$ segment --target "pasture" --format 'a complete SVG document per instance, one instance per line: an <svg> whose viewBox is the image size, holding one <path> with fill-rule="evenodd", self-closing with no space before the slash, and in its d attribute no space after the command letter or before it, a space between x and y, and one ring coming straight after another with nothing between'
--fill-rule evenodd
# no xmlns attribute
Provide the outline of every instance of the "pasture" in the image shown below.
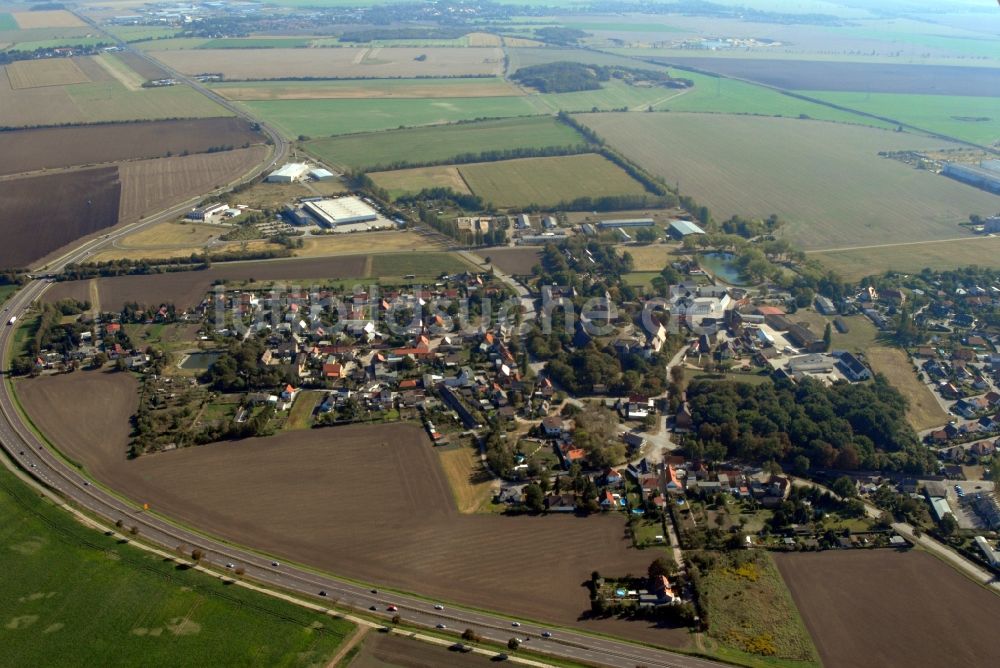
<svg viewBox="0 0 1000 668"><path fill-rule="evenodd" d="M424 79L387 79L300 81L296 82L280 81L232 82L213 85L212 89L229 99L238 101L269 100L354 99L387 98L450 98L499 97L520 95L521 91L504 79L497 77L478 77L474 78Z"/></svg>
<svg viewBox="0 0 1000 668"><path fill-rule="evenodd" d="M633 259L633 267L635 272L660 272L671 262L678 258L673 254L679 247L675 244L666 244L658 243L649 245L629 246L618 246L619 253L628 253Z"/></svg>
<svg viewBox="0 0 1000 668"><path fill-rule="evenodd" d="M441 187L448 188L456 192L467 194L471 192L460 172L458 167L446 165L440 166L422 167L382 172L373 172L368 175L377 186L386 190L394 199L402 195L416 193L422 190Z"/></svg>
<svg viewBox="0 0 1000 668"><path fill-rule="evenodd" d="M499 48L477 47L462 48L406 47L395 48L345 47L325 49L211 49L183 50L158 52L156 57L167 65L186 74L195 74L205 72L220 72L229 80L256 80L280 78L398 78L413 77L502 75L503 53Z"/></svg>
<svg viewBox="0 0 1000 668"><path fill-rule="evenodd" d="M937 95L920 95L877 93L810 91L805 93L811 96L843 106L896 120L932 132L986 146L990 146L1000 142L1000 87L993 89L994 97Z"/></svg>
<svg viewBox="0 0 1000 668"><path fill-rule="evenodd" d="M883 550L835 550L817 553L777 554L775 559L826 667L905 665L940 665L947 663L982 666L1000 653L1000 637L993 630L992 620L1000 613L1000 598L964 577L933 556L921 551L896 552ZM926 601L936 601L937 605L927 606Z"/></svg>
<svg viewBox="0 0 1000 668"><path fill-rule="evenodd" d="M367 276L376 277L398 277L412 274L420 278L435 278L444 273L453 274L469 270L470 266L456 254L441 252L421 252L417 253L387 254L372 255L371 268Z"/></svg>
<svg viewBox="0 0 1000 668"><path fill-rule="evenodd" d="M865 350L867 361L875 372L885 375L889 382L908 400L907 420L917 432L936 427L941 427L949 421L950 417L941 406L930 389L919 380L911 362L904 351L896 348L873 346Z"/></svg>
<svg viewBox="0 0 1000 668"><path fill-rule="evenodd" d="M374 585L419 591L429 597L645 640L657 644L688 644L688 632L667 630L615 620L580 621L580 613L589 607L580 583L595 569L610 573L640 572L648 566L649 557L629 548L622 518L612 515L580 519L572 516L514 517L459 514L437 456L422 429L411 424L363 425L284 432L272 438L220 443L127 461L123 452L129 429L127 417L136 405L135 380L124 380L121 393L107 392L86 382L106 374L84 372L36 379L45 392L32 389L33 379L17 384L20 400L39 428L96 478L131 499L141 498L162 513L232 541ZM522 567L541 555L559 567L546 568L544 574ZM81 399L73 402L53 400L68 393ZM371 487L372 475L379 480L378 490Z"/></svg>
<svg viewBox="0 0 1000 668"><path fill-rule="evenodd" d="M880 274L890 270L915 273L926 267L937 270L953 269L974 264L985 266L996 266L1000 257L1000 237L969 237L953 240L916 243L882 244L859 248L826 252L810 253L811 257L818 260L847 280L856 281L866 276Z"/></svg>
<svg viewBox="0 0 1000 668"><path fill-rule="evenodd" d="M122 190L117 167L110 166L0 181L0 229L5 242L0 250L0 266L13 268L26 267L73 241L114 225L118 222L119 204Z"/></svg>
<svg viewBox="0 0 1000 668"><path fill-rule="evenodd" d="M325 162L343 167L368 170L401 162L434 162L448 159L463 154L479 154L483 152L525 148L541 148L582 145L583 139L575 130L551 117L544 116L446 125L317 139L306 143L305 148Z"/></svg>
<svg viewBox="0 0 1000 668"><path fill-rule="evenodd" d="M140 158L165 157L167 153L179 154L183 152L199 153L221 145L239 146L247 142L255 144L263 141L262 136L251 130L248 122L233 116L209 119L183 120L82 127L66 127L11 131L0 133L0 154L5 158L0 164L0 174L10 174L82 164L111 162Z"/></svg>
<svg viewBox="0 0 1000 668"><path fill-rule="evenodd" d="M73 59L66 58L16 61L6 65L6 73L12 89L16 90L90 82L90 78L81 70Z"/></svg>
<svg viewBox="0 0 1000 668"><path fill-rule="evenodd" d="M596 198L607 195L644 194L644 188L621 169L602 156L593 153L573 156L511 160L498 162L461 165L459 171L471 190L486 201L502 207L521 207L533 204L548 206L586 196Z"/></svg>
<svg viewBox="0 0 1000 668"><path fill-rule="evenodd" d="M171 205L202 194L228 184L239 179L263 161L268 149L262 145L222 152L122 163L119 168L122 194L120 216L122 221L133 222L143 215L158 211Z"/></svg>
<svg viewBox="0 0 1000 668"><path fill-rule="evenodd" d="M957 225L974 212L988 213L996 208L996 196L879 156L877 151L949 147L941 140L854 126L792 119L671 113L667 114L599 114L579 118L613 146L708 207L717 221L735 215L762 217L775 213L788 222L781 233L793 242L808 249L839 249L882 243L895 237L915 241L953 238L962 235Z"/></svg>
<svg viewBox="0 0 1000 668"><path fill-rule="evenodd" d="M123 664L220 665L238 662L248 666L308 666L321 664L330 658L354 625L238 586L225 586L219 578L192 570L179 570L174 563L97 533L34 492L12 474L0 466L0 520L4 527L0 540L6 576L0 581L0 641L4 648L4 662L13 665L108 665L110 657Z"/></svg>

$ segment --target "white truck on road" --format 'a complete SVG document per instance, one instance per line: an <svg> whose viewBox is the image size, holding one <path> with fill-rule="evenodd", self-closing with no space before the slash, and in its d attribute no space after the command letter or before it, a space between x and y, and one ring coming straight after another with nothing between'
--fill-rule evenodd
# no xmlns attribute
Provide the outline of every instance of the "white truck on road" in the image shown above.
<svg viewBox="0 0 1000 668"><path fill-rule="evenodd" d="M16 322L17 318L17 316L15 315L10 318L8 322L8 325L12 325Z"/></svg>

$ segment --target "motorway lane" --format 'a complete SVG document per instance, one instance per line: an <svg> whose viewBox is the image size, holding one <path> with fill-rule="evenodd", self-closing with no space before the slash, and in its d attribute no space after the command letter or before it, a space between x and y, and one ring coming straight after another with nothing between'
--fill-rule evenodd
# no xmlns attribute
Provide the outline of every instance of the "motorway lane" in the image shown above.
<svg viewBox="0 0 1000 668"><path fill-rule="evenodd" d="M84 476L49 450L21 420L6 382L0 391L0 440L12 458L34 477L70 501L111 523L121 519L126 527L137 526L143 539L169 550L182 546L187 553L196 546L205 553L204 560L219 566L229 563L244 567L246 577L255 581L322 600L319 591L327 592L325 599L342 606L365 610L374 604L380 617L389 618L393 615L385 609L388 604L394 604L407 622L432 628L441 622L458 631L471 627L485 638L502 644L515 635L528 643L534 651L619 668L632 668L637 665L668 668L708 668L723 665L715 662L563 629L552 630L553 639L543 639L541 635L548 627L522 621L520 627L512 627L512 618L450 606L442 611L434 611L432 603L414 596L393 593L373 594L369 586L346 581L291 565L272 566L272 558L204 536L140 509L139 505L127 502L90 483ZM26 309L49 287L47 281L35 280L23 287L9 302L3 316L6 321L13 315L23 316ZM16 327L4 325L0 337L1 363L4 369L9 368L8 347Z"/></svg>

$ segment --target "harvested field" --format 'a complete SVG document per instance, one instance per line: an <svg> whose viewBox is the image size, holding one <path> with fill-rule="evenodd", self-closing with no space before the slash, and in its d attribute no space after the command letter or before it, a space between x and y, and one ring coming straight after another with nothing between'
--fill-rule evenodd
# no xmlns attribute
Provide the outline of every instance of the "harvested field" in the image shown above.
<svg viewBox="0 0 1000 668"><path fill-rule="evenodd" d="M919 380L905 352L899 349L882 347L871 347L866 352L867 360L874 371L885 375L889 381L908 401L907 418L913 428L919 432L934 427L940 427L948 422L950 416L942 408L930 389Z"/></svg>
<svg viewBox="0 0 1000 668"><path fill-rule="evenodd" d="M775 559L827 668L856 667L956 665L989 665L1000 652L1000 636L996 635L994 621L1000 612L1000 598L965 578L931 555L918 551L899 553L888 550L836 550L818 553L776 554Z"/></svg>
<svg viewBox="0 0 1000 668"><path fill-rule="evenodd" d="M135 406L134 385L123 385L114 394L86 388L86 380L100 373L80 372L41 380L46 392L31 389L31 380L18 384L23 404L41 429L100 481L132 499L141 499L162 513L228 539L356 579L420 593L447 602L464 603L533 618L672 645L689 642L687 633L616 621L580 622L579 615L589 607L582 583L595 568L604 573L639 573L648 566L649 555L630 548L620 514L582 518L570 516L516 517L459 514L434 452L422 429L412 424L355 426L287 432L271 438L225 443L126 460L122 451L129 431L126 416ZM378 489L371 488L372 475L379 479ZM59 400L67 396L80 396L80 401Z"/></svg>
<svg viewBox="0 0 1000 668"><path fill-rule="evenodd" d="M113 79L111 75L103 65L101 65L101 60L100 56L85 56L81 57L75 57L71 59L83 73L87 76L88 80L94 82L109 81Z"/></svg>
<svg viewBox="0 0 1000 668"><path fill-rule="evenodd" d="M478 512L488 504L498 489L494 484L492 474L485 470L476 450L466 442L459 445L436 449L439 455L441 468L450 486L458 512L465 514Z"/></svg>
<svg viewBox="0 0 1000 668"><path fill-rule="evenodd" d="M485 668L494 664L490 657L474 653L463 653L451 651L446 647L432 644L403 636L378 633L369 633L360 651L344 668L473 668L477 667Z"/></svg>
<svg viewBox="0 0 1000 668"><path fill-rule="evenodd" d="M170 67L186 74L195 74L205 72L220 72L229 80L258 80L280 78L379 78L502 75L503 54L500 48L386 48L348 47L331 49L206 49L156 52L156 57ZM421 56L426 56L426 60L415 60Z"/></svg>
<svg viewBox="0 0 1000 668"><path fill-rule="evenodd" d="M175 259L188 260L192 254L200 254L206 251L207 243L193 243L189 245L160 246L153 248L124 248L117 244L110 248L99 252L88 259L93 262L103 262L127 259L132 260L160 260ZM211 247L211 253L228 253L274 251L283 250L283 246L261 239L246 241L236 241L215 243ZM227 230L219 230L220 233Z"/></svg>
<svg viewBox="0 0 1000 668"><path fill-rule="evenodd" d="M396 163L411 161L429 162L449 159L462 154L525 148L543 148L561 146L575 146L583 143L583 139L575 130L553 118L546 116L466 123L315 139L306 144L305 148L327 162L338 165L373 170Z"/></svg>
<svg viewBox="0 0 1000 668"><path fill-rule="evenodd" d="M84 164L110 162L140 158L164 157L169 151L176 155L183 152L200 153L220 145L240 146L246 143L262 143L263 137L250 129L249 123L236 117L222 117L207 119L183 120L104 125L89 127L67 127L9 131L0 133L0 154L5 158L0 164L0 174L10 174Z"/></svg>
<svg viewBox="0 0 1000 668"><path fill-rule="evenodd" d="M77 65L72 58L54 58L49 59L17 61L6 65L6 73L12 89L16 90L81 83L86 83L91 80Z"/></svg>
<svg viewBox="0 0 1000 668"><path fill-rule="evenodd" d="M448 188L460 193L472 194L458 167L444 165L439 166L415 168L383 172L373 172L368 175L376 185L388 191L393 198L406 194L418 192L422 190L441 187Z"/></svg>
<svg viewBox="0 0 1000 668"><path fill-rule="evenodd" d="M159 66L132 52L120 52L114 56L126 66L135 72L141 77L146 80L155 80L169 77L169 73Z"/></svg>
<svg viewBox="0 0 1000 668"><path fill-rule="evenodd" d="M209 154L175 157L125 163L120 167L122 190L120 219L127 222L138 220L141 216L161 210L168 206L202 194L237 180L263 161L268 149L262 145L248 148Z"/></svg>
<svg viewBox="0 0 1000 668"><path fill-rule="evenodd" d="M314 236L303 239L303 247L294 251L296 257L316 257L361 254L365 254L375 251L382 253L433 250L440 248L439 244L425 236L406 231L387 231L362 234L335 234L323 236Z"/></svg>
<svg viewBox="0 0 1000 668"><path fill-rule="evenodd" d="M478 78L427 79L394 79L331 81L269 81L224 83L213 86L213 90L232 100L244 101L257 100L279 100L405 98L459 98L516 96L522 94L518 88L501 78Z"/></svg>
<svg viewBox="0 0 1000 668"><path fill-rule="evenodd" d="M126 249L154 249L175 246L201 246L216 238L229 229L218 225L191 223L165 222L145 228L135 233L124 237L114 245L119 248Z"/></svg>
<svg viewBox="0 0 1000 668"><path fill-rule="evenodd" d="M516 276L524 276L532 274L532 268L540 263L542 253L539 248L494 248L481 250L477 253L484 258L489 257L492 263L506 273Z"/></svg>
<svg viewBox="0 0 1000 668"><path fill-rule="evenodd" d="M24 267L52 252L82 237L117 224L122 187L116 167L103 167L55 174L0 181L0 229L5 242L0 253L0 267Z"/></svg>
<svg viewBox="0 0 1000 668"><path fill-rule="evenodd" d="M300 281L363 277L366 260L365 255L347 257L291 260L286 259L269 261L216 263L208 270L145 275L111 277L96 279L102 308L109 310L120 310L127 301L150 305L171 302L179 308L187 309L196 306L204 299L215 280L236 281ZM44 295L43 300L52 302L64 297L81 294L88 295L87 280L58 283Z"/></svg>
<svg viewBox="0 0 1000 668"><path fill-rule="evenodd" d="M807 60L729 58L672 57L658 60L667 63L754 81L789 90L860 91L871 93L897 93L994 97L1000 89L1000 69L934 65L905 65Z"/></svg>
<svg viewBox="0 0 1000 668"><path fill-rule="evenodd" d="M974 264L985 266L997 266L1000 255L1000 237L976 237L956 240L912 244L904 243L893 245L874 245L870 247L809 254L839 273L845 280L856 281L866 276L880 274L890 270L915 273L926 267L936 270L954 269Z"/></svg>
<svg viewBox="0 0 1000 668"><path fill-rule="evenodd" d="M580 197L598 198L607 195L645 194L645 190L641 184L633 179L623 170L602 156L593 153L563 157L535 158L463 165L458 168L467 186L485 201L501 207L519 207L533 204L549 206Z"/></svg>
<svg viewBox="0 0 1000 668"><path fill-rule="evenodd" d="M40 28L84 27L88 25L70 12L65 10L50 10L46 11L25 11L12 13L18 25L22 30Z"/></svg>
<svg viewBox="0 0 1000 668"><path fill-rule="evenodd" d="M903 238L913 242L962 236L956 223L967 221L970 212L996 210L996 196L878 156L877 151L948 147L948 142L867 128L807 120L705 114L588 114L579 117L612 145L670 183L679 182L681 192L708 206L717 220L734 215L762 217L775 213L787 221L782 234L807 249L831 249L885 243L886 239Z"/></svg>

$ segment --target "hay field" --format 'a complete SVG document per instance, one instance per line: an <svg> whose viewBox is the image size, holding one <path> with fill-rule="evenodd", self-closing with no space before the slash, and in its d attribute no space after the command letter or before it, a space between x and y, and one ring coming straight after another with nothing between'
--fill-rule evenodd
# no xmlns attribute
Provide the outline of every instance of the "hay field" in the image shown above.
<svg viewBox="0 0 1000 668"><path fill-rule="evenodd" d="M135 394L124 389L116 395L79 388L90 372L42 379L54 387L48 396L65 396L60 382L69 377L81 399L77 402L51 402L43 393L20 390L21 400L37 425L97 479L131 499L143 499L158 511L232 541L376 585L418 591L426 596L574 626L635 637L659 644L688 643L688 634L611 620L580 622L580 615L589 605L580 584L595 569L609 573L642 572L650 557L628 548L622 516L566 517L511 517L459 514L436 455L421 428L408 424L356 426L287 432L271 438L225 443L127 460L123 454L128 432L127 414L135 407ZM538 568L524 567L536 561Z"/></svg>
<svg viewBox="0 0 1000 668"><path fill-rule="evenodd" d="M410 193L415 193L425 189L440 187L449 188L459 193L472 194L457 166L437 166L407 169L383 172L374 172L368 175L378 186L388 191L393 198Z"/></svg>
<svg viewBox="0 0 1000 668"><path fill-rule="evenodd" d="M979 236L946 241L935 241L920 243L879 244L866 248L810 253L811 257L839 273L844 279L854 281L870 275L877 275L889 270L915 273L926 267L938 270L953 269L974 264L995 267L1000 266L1000 237L983 237Z"/></svg>
<svg viewBox="0 0 1000 668"><path fill-rule="evenodd" d="M894 239L919 241L960 237L958 223L967 220L970 213L994 211L997 197L936 175L876 156L878 151L888 150L950 147L945 141L860 127L805 120L699 114L584 114L579 119L603 136L610 144L708 207L718 221L733 215L764 217L774 213L788 221L782 234L805 249L831 249L885 243Z"/></svg>
<svg viewBox="0 0 1000 668"><path fill-rule="evenodd" d="M12 89L16 90L90 82L90 78L77 66L73 59L65 58L17 61L6 65L6 73Z"/></svg>
<svg viewBox="0 0 1000 668"><path fill-rule="evenodd" d="M47 11L24 11L11 13L22 30L41 28L84 27L88 25L67 10L49 10Z"/></svg>
<svg viewBox="0 0 1000 668"><path fill-rule="evenodd" d="M562 157L534 158L487 163L479 163L459 166L459 171L471 190L486 201L502 207L518 207L533 204L548 206L586 196L596 198L607 195L644 194L644 187L625 172L602 156L593 153Z"/></svg>
<svg viewBox="0 0 1000 668"><path fill-rule="evenodd" d="M905 352L899 349L874 346L866 351L867 360L874 371L885 375L889 381L908 401L907 419L916 431L920 431L945 425L951 417L941 407L930 389L919 380Z"/></svg>
<svg viewBox="0 0 1000 668"><path fill-rule="evenodd" d="M321 257L345 255L364 254L373 252L384 253L435 250L440 248L439 244L422 235L407 231L386 231L361 234L334 234L322 236L311 236L303 239L303 247L294 251L295 257Z"/></svg>
<svg viewBox="0 0 1000 668"><path fill-rule="evenodd" d="M125 163L120 166L122 193L120 217L123 222L131 222L145 215L223 186L237 180L263 161L268 149L263 146L254 146L249 148L208 154L175 157Z"/></svg>
<svg viewBox="0 0 1000 668"><path fill-rule="evenodd" d="M411 77L502 75L503 54L500 48L418 48L406 47L390 48L346 47L326 49L205 49L155 52L156 57L170 67L186 74L209 72L222 72L227 80L256 80L293 77L337 78L380 77L392 78ZM424 55L426 60L415 60Z"/></svg>
<svg viewBox="0 0 1000 668"><path fill-rule="evenodd" d="M354 99L389 98L414 98L493 97L516 96L522 94L521 90L502 78L475 78L428 79L394 79L331 81L301 81L297 82L269 81L223 83L212 86L214 90L229 99L238 101L269 100Z"/></svg>
<svg viewBox="0 0 1000 668"><path fill-rule="evenodd" d="M401 162L417 160L423 162L446 160L462 154L522 148L542 148L583 144L583 139L575 130L551 117L545 116L457 124L315 139L305 144L305 148L324 161L332 164L369 170Z"/></svg>
<svg viewBox="0 0 1000 668"><path fill-rule="evenodd" d="M820 654L824 666L831 668L877 666L988 665L1000 652L1000 637L995 633L993 620L1000 614L1000 597L965 578L932 555L919 551L898 552L885 549L873 550L834 550L817 553L777 553L774 558Z"/></svg>

